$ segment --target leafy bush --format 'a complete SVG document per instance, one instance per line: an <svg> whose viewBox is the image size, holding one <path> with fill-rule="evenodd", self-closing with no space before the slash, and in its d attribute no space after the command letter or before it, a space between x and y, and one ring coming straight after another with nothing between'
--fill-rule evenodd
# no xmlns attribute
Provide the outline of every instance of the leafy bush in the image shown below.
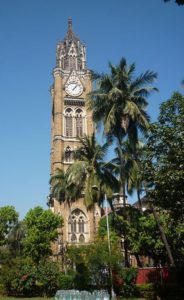
<svg viewBox="0 0 184 300"><path fill-rule="evenodd" d="M59 289L73 289L74 287L74 280L76 275L76 271L75 273L72 269L72 271L70 271L66 274L62 273L59 275L59 280L58 278L59 284Z"/></svg>
<svg viewBox="0 0 184 300"><path fill-rule="evenodd" d="M115 286L115 291L119 294L124 297L130 297L135 296L138 294L137 289L137 287L135 283L137 274L137 269L133 268L123 268L119 273L120 280L118 281L122 283L121 286Z"/></svg>
<svg viewBox="0 0 184 300"><path fill-rule="evenodd" d="M7 265L2 267L2 273L0 278L0 282L1 282L4 288L7 295L20 296L50 296L54 295L56 291L59 287L59 279L60 273L58 266L50 260L46 260L39 263L36 267L30 260L26 259L16 259L12 261L11 268Z"/></svg>
<svg viewBox="0 0 184 300"><path fill-rule="evenodd" d="M144 291L153 290L154 286L153 283L145 283L141 284L137 284L137 287L139 291Z"/></svg>
<svg viewBox="0 0 184 300"><path fill-rule="evenodd" d="M11 260L11 265L7 264L2 266L1 281L7 294L10 295L31 295L32 291L35 288L36 269L31 263L29 260L21 259L13 259L15 260Z"/></svg>
<svg viewBox="0 0 184 300"><path fill-rule="evenodd" d="M39 293L39 295L44 296L53 296L59 287L59 277L61 273L57 264L49 260L45 260L40 262L37 268L36 281L36 285L38 289Z"/></svg>

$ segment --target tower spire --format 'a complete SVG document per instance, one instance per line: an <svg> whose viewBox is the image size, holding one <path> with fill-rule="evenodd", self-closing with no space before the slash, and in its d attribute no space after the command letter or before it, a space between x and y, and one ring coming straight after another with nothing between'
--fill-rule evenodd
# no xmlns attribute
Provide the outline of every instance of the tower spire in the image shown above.
<svg viewBox="0 0 184 300"><path fill-rule="evenodd" d="M72 19L70 16L68 19L68 37L71 38L72 38L73 34L72 23Z"/></svg>

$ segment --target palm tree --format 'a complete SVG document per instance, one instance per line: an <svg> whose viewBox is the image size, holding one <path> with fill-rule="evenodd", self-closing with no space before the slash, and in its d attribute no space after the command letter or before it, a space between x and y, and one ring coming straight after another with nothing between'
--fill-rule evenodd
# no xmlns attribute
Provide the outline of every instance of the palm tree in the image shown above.
<svg viewBox="0 0 184 300"><path fill-rule="evenodd" d="M74 164L69 167L67 171L67 184L69 188L73 193L77 199L81 194L81 190L84 197L84 201L85 205L89 208L96 202L100 204L103 200L105 193L109 201L112 199L113 190L117 187L118 183L117 179L107 170L103 161L105 155L108 147L108 142L101 146L97 143L94 133L90 136L86 136L81 139L80 140L81 147L74 153L75 160Z"/></svg>
<svg viewBox="0 0 184 300"><path fill-rule="evenodd" d="M58 168L55 172L54 175L52 175L49 182L51 186L51 194L53 198L54 198L61 203L62 202L66 200L67 196L67 181L66 176L63 170Z"/></svg>
<svg viewBox="0 0 184 300"><path fill-rule="evenodd" d="M137 184L137 180L138 176L137 176L139 169L138 161L135 157L134 149L132 148L132 144L127 140L118 145L115 149L115 151L116 157L111 160L110 163L109 168L113 174L117 177L119 181L120 187L119 193L123 196L123 205L122 214L124 219L127 220L127 218L129 218L127 209L126 208L127 204L126 203L126 190L131 194L133 189L135 189L135 185ZM124 232L124 242L125 260L125 264L128 268L129 264L128 254L127 239L126 232ZM139 142L136 146L137 148L141 147ZM136 152L138 155L138 150ZM108 168L108 163L107 166Z"/></svg>
<svg viewBox="0 0 184 300"><path fill-rule="evenodd" d="M144 133L149 128L149 117L146 111L147 103L148 105L147 98L151 92L158 90L150 84L157 78L157 74L151 71L147 71L137 77L134 76L135 68L135 63L128 65L125 58L122 58L118 66L114 66L110 63L109 65L110 69L110 75L102 74L98 82L99 86L96 90L90 93L88 99L89 108L93 111L93 118L97 125L103 123L105 135L111 138L113 137L117 138L120 144L123 137L128 134L130 140L134 141L134 142L138 140L138 130L140 130Z"/></svg>

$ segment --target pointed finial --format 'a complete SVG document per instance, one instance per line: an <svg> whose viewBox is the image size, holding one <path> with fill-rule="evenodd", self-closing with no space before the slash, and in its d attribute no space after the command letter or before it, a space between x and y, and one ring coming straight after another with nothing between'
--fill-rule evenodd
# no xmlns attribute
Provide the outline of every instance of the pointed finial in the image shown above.
<svg viewBox="0 0 184 300"><path fill-rule="evenodd" d="M68 19L68 36L71 37L73 36L72 23L72 19L70 16Z"/></svg>

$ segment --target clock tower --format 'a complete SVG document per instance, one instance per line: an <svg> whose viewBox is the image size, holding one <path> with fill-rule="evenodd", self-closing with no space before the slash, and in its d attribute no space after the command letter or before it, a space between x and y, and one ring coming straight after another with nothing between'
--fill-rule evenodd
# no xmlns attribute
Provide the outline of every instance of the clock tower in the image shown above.
<svg viewBox="0 0 184 300"><path fill-rule="evenodd" d="M52 105L51 128L51 175L53 175L58 168L66 171L69 165L73 163L73 152L80 145L79 141L79 137L81 138L85 135L91 135L93 132L92 112L86 107L86 96L92 90L91 74L86 64L86 47L74 33L72 27L72 20L68 19L68 30L64 39L57 44L56 53L56 66L53 70L54 83L51 88ZM62 216L64 220L64 226L61 231L56 251L59 249L60 245L66 244L80 244L89 243L93 241L99 218L100 218L100 209L97 205L93 210L87 210L83 202L82 198L72 203L69 208L68 203L64 202L60 204L56 199L51 198L49 203L53 212Z"/></svg>

